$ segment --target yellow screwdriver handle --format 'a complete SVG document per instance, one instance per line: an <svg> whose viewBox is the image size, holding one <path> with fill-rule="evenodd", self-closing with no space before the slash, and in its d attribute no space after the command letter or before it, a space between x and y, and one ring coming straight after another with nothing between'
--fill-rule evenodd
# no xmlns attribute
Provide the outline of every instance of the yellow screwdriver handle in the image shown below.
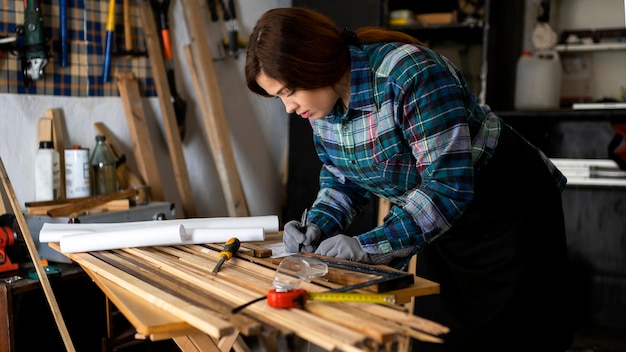
<svg viewBox="0 0 626 352"><path fill-rule="evenodd" d="M223 250L219 253L219 257L223 257L226 256L225 260L228 260L232 258L235 253L239 250L240 245L240 241L236 238L233 237L226 242L225 243Z"/></svg>

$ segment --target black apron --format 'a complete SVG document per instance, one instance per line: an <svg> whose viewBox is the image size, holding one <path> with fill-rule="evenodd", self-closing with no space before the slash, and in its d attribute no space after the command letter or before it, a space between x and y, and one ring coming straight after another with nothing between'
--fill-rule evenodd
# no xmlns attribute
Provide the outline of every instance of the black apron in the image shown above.
<svg viewBox="0 0 626 352"><path fill-rule="evenodd" d="M565 351L570 344L572 337L571 320L568 315L568 262L561 194L554 180L537 151L507 126L503 126L498 145L491 160L475 177L475 195L468 209L453 227L430 244L418 255L417 275L440 283L440 294L415 298L415 314L447 326L452 330L443 336L444 344L413 342L414 351Z"/></svg>

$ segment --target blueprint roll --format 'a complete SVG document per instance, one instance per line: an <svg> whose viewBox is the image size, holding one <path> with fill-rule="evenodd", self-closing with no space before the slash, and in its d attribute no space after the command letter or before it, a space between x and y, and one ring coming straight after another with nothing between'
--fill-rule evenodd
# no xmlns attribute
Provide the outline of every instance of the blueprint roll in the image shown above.
<svg viewBox="0 0 626 352"><path fill-rule="evenodd" d="M84 252L125 248L132 247L159 246L175 245L182 244L189 241L191 237L187 232L182 224L169 226L121 229L63 236L60 240L60 248L62 253L67 253Z"/></svg>

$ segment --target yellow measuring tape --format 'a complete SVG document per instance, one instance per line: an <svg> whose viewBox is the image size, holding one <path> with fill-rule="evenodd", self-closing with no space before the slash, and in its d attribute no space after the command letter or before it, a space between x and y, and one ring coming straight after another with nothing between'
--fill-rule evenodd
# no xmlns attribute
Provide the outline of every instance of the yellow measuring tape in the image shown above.
<svg viewBox="0 0 626 352"><path fill-rule="evenodd" d="M307 292L307 299L313 301L336 302L352 302L369 303L392 304L396 304L396 296L391 294L378 294L339 292Z"/></svg>

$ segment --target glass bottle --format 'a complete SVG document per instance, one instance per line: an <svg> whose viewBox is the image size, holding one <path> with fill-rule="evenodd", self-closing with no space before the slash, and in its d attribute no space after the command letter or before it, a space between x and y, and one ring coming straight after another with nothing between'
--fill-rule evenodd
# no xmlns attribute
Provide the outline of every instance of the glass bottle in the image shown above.
<svg viewBox="0 0 626 352"><path fill-rule="evenodd" d="M106 138L104 135L96 135L96 145L90 159L90 182L92 186L92 195L103 195L119 191L118 187L115 156L105 142Z"/></svg>

